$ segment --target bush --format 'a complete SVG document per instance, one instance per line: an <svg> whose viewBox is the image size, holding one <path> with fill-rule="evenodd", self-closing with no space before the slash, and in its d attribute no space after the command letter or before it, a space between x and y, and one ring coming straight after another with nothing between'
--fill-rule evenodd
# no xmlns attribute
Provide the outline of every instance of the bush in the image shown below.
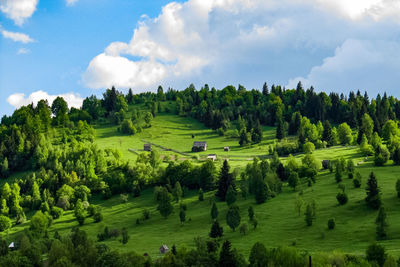
<svg viewBox="0 0 400 267"><path fill-rule="evenodd" d="M150 211L148 209L144 209L142 212L143 216L143 219L146 220L150 219Z"/></svg>
<svg viewBox="0 0 400 267"><path fill-rule="evenodd" d="M246 223L242 223L239 228L239 230L241 234L246 235L248 230L247 224Z"/></svg>
<svg viewBox="0 0 400 267"><path fill-rule="evenodd" d="M335 228L335 221L332 217L332 219L329 219L328 222L328 229L332 230L333 229Z"/></svg>
<svg viewBox="0 0 400 267"><path fill-rule="evenodd" d="M4 231L10 228L11 228L12 224L11 219L5 216L1 215L0 216L0 232Z"/></svg>
<svg viewBox="0 0 400 267"><path fill-rule="evenodd" d="M344 205L345 204L348 202L348 197L346 193L344 192L339 192L336 197L340 205Z"/></svg>
<svg viewBox="0 0 400 267"><path fill-rule="evenodd" d="M120 128L122 133L127 134L134 135L137 131L135 127L133 125L131 120L129 119L125 119L122 123Z"/></svg>
<svg viewBox="0 0 400 267"><path fill-rule="evenodd" d="M368 247L366 253L366 257L369 262L374 262L378 264L379 266L383 266L384 263L386 259L387 255L385 252L385 248L382 246L378 244L374 243Z"/></svg>
<svg viewBox="0 0 400 267"><path fill-rule="evenodd" d="M101 212L96 212L93 216L94 221L97 223L103 220L103 216Z"/></svg>
<svg viewBox="0 0 400 267"><path fill-rule="evenodd" d="M52 219L57 219L61 217L62 217L63 213L63 209L55 206L54 205L51 209L51 213L50 211L52 217L54 218Z"/></svg>

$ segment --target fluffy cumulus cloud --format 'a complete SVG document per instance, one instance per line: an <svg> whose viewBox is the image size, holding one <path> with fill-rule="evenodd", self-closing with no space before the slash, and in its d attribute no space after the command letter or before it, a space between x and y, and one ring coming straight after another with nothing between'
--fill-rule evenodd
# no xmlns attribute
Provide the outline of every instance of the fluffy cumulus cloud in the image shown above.
<svg viewBox="0 0 400 267"><path fill-rule="evenodd" d="M0 11L4 13L8 18L12 19L15 23L16 24L20 26L24 23L26 19L31 17L35 11L38 3L38 0L0 0Z"/></svg>
<svg viewBox="0 0 400 267"><path fill-rule="evenodd" d="M7 99L7 102L11 105L16 108L33 103L35 106L40 100L45 99L51 104L54 100L55 98L59 96L64 98L64 99L68 104L69 108L73 107L78 108L82 106L83 98L78 94L73 93L69 93L57 95L51 95L44 91L39 90L39 91L34 92L27 96L26 95L22 93L18 93L10 95Z"/></svg>
<svg viewBox="0 0 400 267"><path fill-rule="evenodd" d="M160 14L154 18L145 17L138 23L129 42L112 42L103 51L91 60L82 78L88 88L104 88L114 85L120 88L153 89L159 84L181 88L192 82L199 84L210 83L219 87L232 83L241 83L249 87L260 87L264 81L293 85L298 78L308 84L322 85L325 89L340 90L342 85L334 80L346 80L348 89L362 87L372 79L385 79L391 74L400 71L399 65L392 57L391 64L385 63L384 58L389 58L391 53L398 53L395 43L399 41L400 2L395 0L278 0L189 0L183 3L172 2L164 6ZM376 75L364 75L364 81L339 78L349 76L377 70ZM389 83L379 83L391 88Z"/></svg>
<svg viewBox="0 0 400 267"><path fill-rule="evenodd" d="M394 90L399 86L396 78L400 70L400 45L398 42L384 41L373 41L348 39L341 46L337 48L333 56L325 58L321 65L313 67L310 72L306 77L299 77L289 80L288 88L294 88L299 80L304 86L309 87L312 85L318 88L326 90L334 88L342 91L355 90L367 90L370 92L377 93L390 89Z"/></svg>
<svg viewBox="0 0 400 267"><path fill-rule="evenodd" d="M7 30L1 30L0 28L1 33L3 36L5 38L13 40L14 42L18 42L27 43L34 42L34 40L28 35L23 33L6 31Z"/></svg>

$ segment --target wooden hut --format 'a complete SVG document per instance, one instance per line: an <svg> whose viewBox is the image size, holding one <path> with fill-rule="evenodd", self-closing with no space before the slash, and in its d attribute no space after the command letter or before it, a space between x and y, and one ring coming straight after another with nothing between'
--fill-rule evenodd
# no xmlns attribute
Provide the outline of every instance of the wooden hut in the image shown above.
<svg viewBox="0 0 400 267"><path fill-rule="evenodd" d="M151 144L144 144L144 151L151 151Z"/></svg>

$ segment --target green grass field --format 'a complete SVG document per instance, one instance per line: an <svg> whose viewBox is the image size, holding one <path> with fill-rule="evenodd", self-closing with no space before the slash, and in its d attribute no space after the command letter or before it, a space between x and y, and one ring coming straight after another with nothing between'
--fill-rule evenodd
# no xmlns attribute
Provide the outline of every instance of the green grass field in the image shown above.
<svg viewBox="0 0 400 267"><path fill-rule="evenodd" d="M132 136L124 135L117 131L117 126L100 126L96 127L96 142L101 149L110 148L120 148L124 158L132 161L136 160L137 155L127 149L136 149L138 153L142 153L144 144L148 141L164 147L176 150L190 155L190 157L170 151L165 151L159 148L153 146L153 148L159 151L161 155L177 156L180 159L190 159L194 156L203 159L209 154L217 154L217 157L221 159L230 158L232 162L232 167L242 167L255 156L261 156L266 155L268 150L267 146L273 143L275 134L275 129L271 127L263 127L263 133L264 139L260 144L243 147L239 146L238 139L220 136L214 131L206 127L201 123L189 117L182 117L163 113L156 116L152 123L152 127L143 129L143 131ZM194 141L206 141L208 145L207 151L195 153L190 152ZM224 151L225 146L231 147L229 152ZM196 138L191 138L193 134Z"/></svg>
<svg viewBox="0 0 400 267"><path fill-rule="evenodd" d="M224 228L224 238L228 238L238 250L247 256L252 245L259 241L270 247L294 245L301 250L312 252L339 250L350 253L363 254L367 246L375 240L375 219L378 212L367 209L365 202L365 185L370 172L374 171L383 194L383 201L386 209L389 226L387 240L381 242L391 254L400 255L400 224L400 199L396 196L395 185L400 168L396 166L375 167L370 160L355 167L363 176L361 188L355 189L352 184L352 180L342 177L350 200L345 206L338 206L336 195L340 191L332 173L322 171L317 177L317 182L310 188L305 183L295 192L285 184L281 194L261 205L256 205L252 196L243 200L239 195L237 203L241 210L242 222L248 222L247 209L253 204L259 224L254 231L249 224L249 234L243 235L238 232L232 232L226 224L225 216L227 209L226 203L218 201L219 220ZM148 189L138 198L129 197L128 203L123 203L118 195L107 201L101 200L99 196L94 196L90 202L101 206L104 219L101 223L94 223L92 218L88 218L82 227L94 240L106 225L112 228L127 228L131 238L125 246L116 239L104 241L108 246L125 251L134 250L140 253L146 252L153 256L159 255L158 249L162 244L193 247L193 239L198 236L207 237L211 227L210 208L210 198L213 198L214 192L208 192L203 202L198 201L197 192L189 192L184 201L188 207L186 214L187 221L184 226L180 226L178 207L176 203L173 215L166 219L162 218L157 210L152 190ZM127 149L142 150L144 143L142 139L187 153L190 151L193 141L208 141L209 151L192 154L201 156L216 152L219 158L231 157L230 165L234 168L243 167L255 156L267 154L267 145L274 142L275 129L264 127L264 140L261 144L243 148L238 146L238 140L219 136L213 131L206 128L200 123L190 118L164 114L154 118L153 126L133 136L120 135L117 131L117 127L96 126L96 142L100 148L120 148L124 158L134 162L137 156ZM351 158L357 163L363 161L363 157L359 152L357 147L338 147L317 150L313 153L318 160L333 159L340 157ZM300 189L305 203L315 200L317 209L313 226L307 227L304 220L304 204L300 217L295 210L295 201ZM50 236L57 230L61 234L66 234L78 224L73 215L73 211L67 211L61 219L55 220L50 229ZM30 225L28 221L7 231L6 238L10 240L19 232ZM136 219L141 218L144 207L151 211L151 218L137 226ZM335 217L336 226L335 230L327 230L327 220ZM160 150L161 155L171 155L176 153ZM223 146L230 146L231 152L223 152ZM302 154L295 157L300 161ZM196 135L193 140L191 134ZM181 160L186 157L180 155ZM33 214L27 214L28 218ZM198 163L197 159L192 161Z"/></svg>

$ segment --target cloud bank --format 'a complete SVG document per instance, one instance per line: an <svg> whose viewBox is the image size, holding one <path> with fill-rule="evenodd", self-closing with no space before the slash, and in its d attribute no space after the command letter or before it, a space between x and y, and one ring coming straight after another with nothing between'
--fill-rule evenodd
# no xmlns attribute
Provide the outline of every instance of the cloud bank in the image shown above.
<svg viewBox="0 0 400 267"><path fill-rule="evenodd" d="M15 23L16 24L20 26L25 22L25 20L31 17L35 11L38 3L38 0L0 0L0 11L4 13L8 18L12 19Z"/></svg>
<svg viewBox="0 0 400 267"><path fill-rule="evenodd" d="M55 98L59 96L64 98L64 99L68 104L69 109L72 107L79 108L82 106L83 98L79 94L73 93L69 93L57 95L51 95L46 92L40 90L32 93L28 96L22 93L18 93L10 95L7 99L7 102L11 105L16 108L20 108L22 106L28 105L32 103L35 105L42 99L46 99L49 103L51 105Z"/></svg>
<svg viewBox="0 0 400 267"><path fill-rule="evenodd" d="M255 87L260 87L263 81L276 82L292 87L300 80L309 85L313 84L322 90L336 90L360 88L370 90L379 84L387 89L393 89L395 85L390 75L400 71L400 66L396 62L397 56L391 58L391 53L399 54L397 43L399 38L400 2L393 0L340 0L336 1L322 0L287 0L273 1L251 0L190 0L183 3L172 2L164 6L160 14L155 18L146 17L138 23L129 42L111 42L104 51L91 60L82 78L85 85L90 88L105 88L114 85L120 88L133 88L139 90L153 89L159 84L170 86L187 86L190 82L209 83L221 86L231 83L242 83ZM375 75L368 75L369 70Z"/></svg>

